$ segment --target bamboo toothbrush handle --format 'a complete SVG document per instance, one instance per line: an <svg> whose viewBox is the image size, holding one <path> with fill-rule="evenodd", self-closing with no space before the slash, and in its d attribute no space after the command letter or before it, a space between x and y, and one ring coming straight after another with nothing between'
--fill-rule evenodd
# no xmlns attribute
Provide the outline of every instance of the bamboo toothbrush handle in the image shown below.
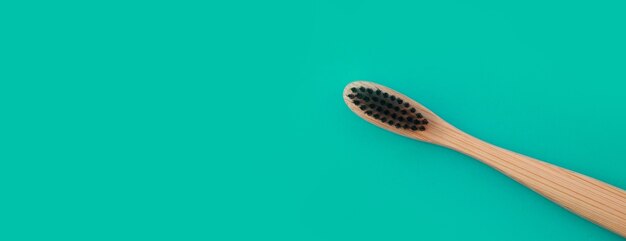
<svg viewBox="0 0 626 241"><path fill-rule="evenodd" d="M477 139L464 133L454 133L447 137L448 142L444 145L473 157L494 168L565 208L626 238L626 191L584 175L510 151L495 146Z"/></svg>

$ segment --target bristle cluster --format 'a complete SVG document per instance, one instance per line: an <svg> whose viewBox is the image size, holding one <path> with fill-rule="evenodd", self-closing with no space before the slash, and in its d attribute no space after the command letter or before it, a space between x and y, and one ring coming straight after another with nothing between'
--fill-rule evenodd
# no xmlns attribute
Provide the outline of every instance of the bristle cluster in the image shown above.
<svg viewBox="0 0 626 241"><path fill-rule="evenodd" d="M353 104L361 110L367 115L373 117L381 122L399 129L403 129L415 131L424 131L428 122L421 113L417 112L416 108L410 105L407 101L378 89L374 89L363 87L353 87L347 96L351 99Z"/></svg>

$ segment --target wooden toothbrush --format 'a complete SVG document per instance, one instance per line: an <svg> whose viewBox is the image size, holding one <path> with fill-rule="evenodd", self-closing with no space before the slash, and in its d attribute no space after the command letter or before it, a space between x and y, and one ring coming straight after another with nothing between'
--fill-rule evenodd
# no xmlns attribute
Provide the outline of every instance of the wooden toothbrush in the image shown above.
<svg viewBox="0 0 626 241"><path fill-rule="evenodd" d="M478 139L456 128L419 103L398 92L384 86L372 82L362 81L355 81L346 86L343 93L344 100L349 108L360 117L373 124L389 131L414 139L447 147L472 157L492 167L552 201L594 223L618 234L626 239L626 191L587 176L529 157L498 147Z"/></svg>

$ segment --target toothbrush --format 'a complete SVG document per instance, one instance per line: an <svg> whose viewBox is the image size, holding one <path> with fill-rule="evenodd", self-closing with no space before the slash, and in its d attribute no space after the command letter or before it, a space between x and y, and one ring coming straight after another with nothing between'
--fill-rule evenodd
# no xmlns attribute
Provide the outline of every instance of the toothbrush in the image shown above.
<svg viewBox="0 0 626 241"><path fill-rule="evenodd" d="M529 157L501 148L478 139L456 128L419 103L398 92L384 86L372 82L362 81L356 81L347 85L343 92L344 100L349 108L360 117L377 126L397 134L410 138L446 147L470 156L497 170L570 211L596 224L614 232L621 236L626 238L626 191L587 176Z"/></svg>

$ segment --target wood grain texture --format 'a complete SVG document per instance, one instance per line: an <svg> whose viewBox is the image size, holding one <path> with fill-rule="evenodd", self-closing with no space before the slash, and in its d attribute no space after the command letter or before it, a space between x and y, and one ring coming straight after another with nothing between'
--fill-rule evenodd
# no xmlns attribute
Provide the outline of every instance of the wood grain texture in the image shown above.
<svg viewBox="0 0 626 241"><path fill-rule="evenodd" d="M587 176L529 157L495 146L478 139L459 130L442 119L422 105L408 97L387 87L370 82L362 81L349 83L344 90L344 99L349 108L359 116L375 125L398 134L411 138L447 147L472 157L490 166L574 213L626 238L626 191ZM419 132L391 127L367 115L350 103L350 99L346 97L351 87L361 87L377 89L398 96L409 102L419 110L429 121L426 131Z"/></svg>

